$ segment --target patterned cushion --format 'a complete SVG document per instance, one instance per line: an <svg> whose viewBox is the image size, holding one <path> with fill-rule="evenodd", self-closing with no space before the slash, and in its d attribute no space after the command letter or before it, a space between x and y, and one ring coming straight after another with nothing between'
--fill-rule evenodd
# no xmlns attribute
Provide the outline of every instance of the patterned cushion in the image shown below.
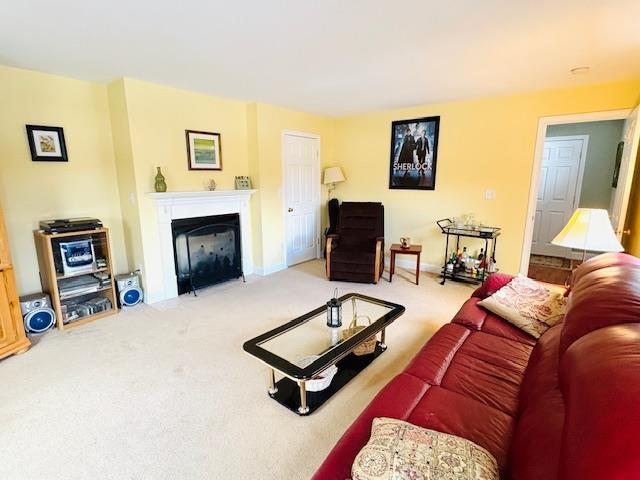
<svg viewBox="0 0 640 480"><path fill-rule="evenodd" d="M389 418L373 418L372 431L369 441L356 456L352 469L352 480L499 480L499 475L496 460L486 450L472 442L459 437L419 427L403 421Z"/></svg>
<svg viewBox="0 0 640 480"><path fill-rule="evenodd" d="M492 295L477 303L538 339L546 330L560 322L564 317L567 307L567 300L564 288L541 283L521 275L518 275L509 283Z"/></svg>

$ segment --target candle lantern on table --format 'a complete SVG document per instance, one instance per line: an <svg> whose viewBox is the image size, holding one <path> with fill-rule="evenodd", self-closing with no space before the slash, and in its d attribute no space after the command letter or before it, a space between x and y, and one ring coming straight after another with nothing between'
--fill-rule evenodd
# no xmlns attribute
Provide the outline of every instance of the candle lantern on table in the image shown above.
<svg viewBox="0 0 640 480"><path fill-rule="evenodd" d="M334 328L342 326L342 303L337 297L337 288L334 292L334 298L327 302L327 326Z"/></svg>

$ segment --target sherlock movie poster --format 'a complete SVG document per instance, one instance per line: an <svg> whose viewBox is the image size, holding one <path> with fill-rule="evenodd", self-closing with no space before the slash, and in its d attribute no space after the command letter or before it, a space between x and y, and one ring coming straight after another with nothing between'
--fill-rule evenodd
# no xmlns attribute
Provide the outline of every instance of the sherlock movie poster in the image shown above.
<svg viewBox="0 0 640 480"><path fill-rule="evenodd" d="M404 189L435 190L435 184L439 126L440 116L430 117L392 122L390 172L389 189Z"/></svg>

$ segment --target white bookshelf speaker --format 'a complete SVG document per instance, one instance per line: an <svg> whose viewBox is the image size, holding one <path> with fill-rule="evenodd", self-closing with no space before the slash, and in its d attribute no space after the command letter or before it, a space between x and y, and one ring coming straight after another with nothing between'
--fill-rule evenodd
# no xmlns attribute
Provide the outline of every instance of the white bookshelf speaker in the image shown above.
<svg viewBox="0 0 640 480"><path fill-rule="evenodd" d="M48 295L43 293L38 293L20 297L20 306L23 317L25 329L27 333L43 333L51 328L55 325L56 316L54 311L51 307L50 299Z"/></svg>
<svg viewBox="0 0 640 480"><path fill-rule="evenodd" d="M131 307L137 305L142 302L144 298L142 290L140 286L140 280L138 275L134 273L128 273L130 274L119 275L115 277L119 300L121 307Z"/></svg>

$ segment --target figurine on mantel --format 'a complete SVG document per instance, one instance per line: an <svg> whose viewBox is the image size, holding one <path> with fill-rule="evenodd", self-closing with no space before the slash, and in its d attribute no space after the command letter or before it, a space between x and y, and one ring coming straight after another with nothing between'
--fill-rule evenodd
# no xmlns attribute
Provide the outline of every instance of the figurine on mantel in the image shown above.
<svg viewBox="0 0 640 480"><path fill-rule="evenodd" d="M157 169L157 173L155 177L155 183L154 187L156 192L166 192L167 190L167 186L165 180L165 178L161 171L161 167L156 167Z"/></svg>
<svg viewBox="0 0 640 480"><path fill-rule="evenodd" d="M205 190L211 191L215 191L217 187L217 185L214 179L209 179L209 180L205 182Z"/></svg>

